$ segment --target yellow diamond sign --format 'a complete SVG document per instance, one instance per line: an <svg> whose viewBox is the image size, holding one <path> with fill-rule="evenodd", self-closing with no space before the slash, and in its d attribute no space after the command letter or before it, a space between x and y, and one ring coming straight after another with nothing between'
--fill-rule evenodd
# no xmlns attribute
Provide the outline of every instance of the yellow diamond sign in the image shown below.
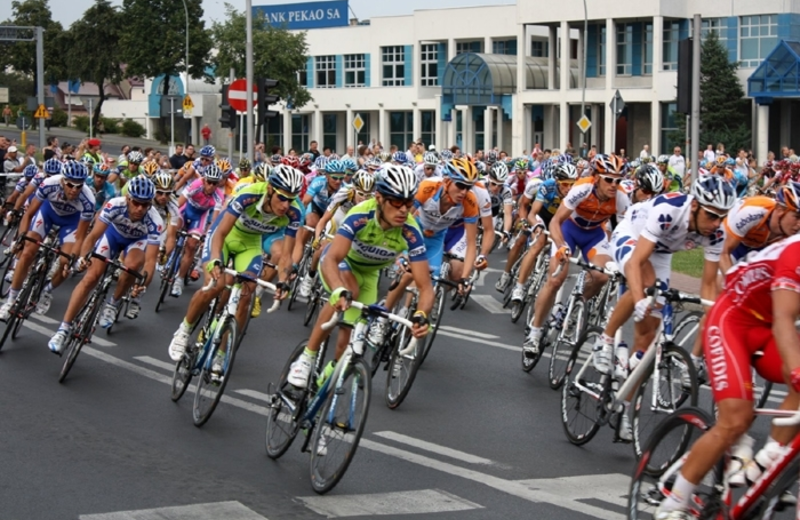
<svg viewBox="0 0 800 520"><path fill-rule="evenodd" d="M357 133L359 133L363 127L364 127L365 123L360 114L357 114L353 120L352 124Z"/></svg>
<svg viewBox="0 0 800 520"><path fill-rule="evenodd" d="M584 116L577 122L577 125L583 133L585 133L589 130L592 125L591 121L589 119L586 115L582 115Z"/></svg>

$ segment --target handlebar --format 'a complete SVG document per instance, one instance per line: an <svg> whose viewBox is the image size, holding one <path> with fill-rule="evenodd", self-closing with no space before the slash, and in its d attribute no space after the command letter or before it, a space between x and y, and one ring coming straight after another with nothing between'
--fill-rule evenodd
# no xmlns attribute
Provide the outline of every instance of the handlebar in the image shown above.
<svg viewBox="0 0 800 520"><path fill-rule="evenodd" d="M391 313L386 309L379 305L366 305L357 301L351 301L349 305L369 315L381 317L405 326L408 328L412 328L414 324L409 320L400 316ZM340 318L341 313L337 312L330 320L322 325L322 329L326 331L331 329L336 325Z"/></svg>
<svg viewBox="0 0 800 520"><path fill-rule="evenodd" d="M89 256L92 259L96 259L100 260L114 268L119 269L124 272L134 277L139 284L145 280L145 276L141 273L135 270L129 268L124 265L117 260L113 260L97 253L91 252Z"/></svg>
<svg viewBox="0 0 800 520"><path fill-rule="evenodd" d="M655 285L652 287L646 288L645 292L646 296L650 297L650 307L654 303L656 298L660 296L664 296L668 302L673 302L692 303L702 305L708 307L712 306L716 302L704 299L697 295L683 292L672 288L665 290L660 289L661 284L661 280L656 280Z"/></svg>
<svg viewBox="0 0 800 520"><path fill-rule="evenodd" d="M37 244L39 247L43 247L63 257L68 260L71 265L74 255L67 254L62 251L58 248L54 246L47 244L47 239L41 240L34 239L26 235L22 235L19 237L22 242L27 241Z"/></svg>
<svg viewBox="0 0 800 520"><path fill-rule="evenodd" d="M244 273L240 273L234 269L224 268L222 273L233 276L237 280L253 282L262 287L270 291L274 294L277 292L277 288L275 284L261 280ZM267 313L271 313L277 310L281 304L281 300L275 299L272 306L267 311ZM207 292L216 286L217 280L213 280L207 285L201 288L202 291Z"/></svg>
<svg viewBox="0 0 800 520"><path fill-rule="evenodd" d="M790 417L782 417L776 418L772 421L775 426L782 427L788 427L800 425L800 410L799 410Z"/></svg>
<svg viewBox="0 0 800 520"><path fill-rule="evenodd" d="M582 268L582 269L591 270L605 274L609 276L615 276L619 271L611 270L597 266L593 264L585 262L579 257L571 257L564 261L561 262L552 276L555 278L559 275L564 266L568 262L576 265Z"/></svg>

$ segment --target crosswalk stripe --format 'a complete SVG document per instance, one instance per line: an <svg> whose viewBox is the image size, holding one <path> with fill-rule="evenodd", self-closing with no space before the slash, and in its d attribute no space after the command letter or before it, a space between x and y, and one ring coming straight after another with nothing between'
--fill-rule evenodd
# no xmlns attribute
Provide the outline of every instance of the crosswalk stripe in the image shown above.
<svg viewBox="0 0 800 520"><path fill-rule="evenodd" d="M495 461L457 450L391 431L375 432L376 436L413 447L472 464L495 465Z"/></svg>
<svg viewBox="0 0 800 520"><path fill-rule="evenodd" d="M79 515L79 520L217 520L221 519L240 520L267 520L267 518L258 514L237 501L228 501L215 503L198 504L129 511L83 515Z"/></svg>
<svg viewBox="0 0 800 520"><path fill-rule="evenodd" d="M436 489L417 490L374 494L320 496L298 497L309 509L328 518L412 514L428 514L483 509L483 506L452 494Z"/></svg>

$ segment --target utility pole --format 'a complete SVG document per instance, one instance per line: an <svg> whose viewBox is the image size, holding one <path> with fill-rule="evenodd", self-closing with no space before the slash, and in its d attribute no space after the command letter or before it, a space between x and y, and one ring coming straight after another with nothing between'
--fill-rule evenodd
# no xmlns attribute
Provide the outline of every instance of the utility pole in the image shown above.
<svg viewBox="0 0 800 520"><path fill-rule="evenodd" d="M252 22L252 0L246 0L246 98L247 110L246 127L241 130L245 136L247 158L253 163L254 157L253 143L254 139L253 130L255 125L253 101L253 84L254 80L253 65L253 45Z"/></svg>
<svg viewBox="0 0 800 520"><path fill-rule="evenodd" d="M701 14L695 14L693 20L693 52L692 75L692 93L691 116L691 149L690 154L692 181L697 179L700 164L698 159L699 151L700 95L700 71L701 49Z"/></svg>
<svg viewBox="0 0 800 520"><path fill-rule="evenodd" d="M44 84L43 41L44 29L41 27L36 27L36 50L37 84L38 106L44 106L45 100ZM40 148L46 145L45 127L44 120L40 119L38 121L39 143Z"/></svg>
<svg viewBox="0 0 800 520"><path fill-rule="evenodd" d="M235 143L234 130L230 128L229 132L228 149L228 156L231 157L233 156ZM233 83L235 79L235 69L231 67L229 75L229 84ZM240 131L244 131L241 128Z"/></svg>

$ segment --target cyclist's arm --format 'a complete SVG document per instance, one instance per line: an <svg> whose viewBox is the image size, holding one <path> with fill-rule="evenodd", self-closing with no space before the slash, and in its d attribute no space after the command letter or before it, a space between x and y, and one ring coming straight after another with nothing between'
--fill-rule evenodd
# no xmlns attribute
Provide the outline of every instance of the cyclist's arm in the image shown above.
<svg viewBox="0 0 800 520"><path fill-rule="evenodd" d="M556 213L551 220L549 227L550 237L554 244L559 248L567 245L561 230L562 224L570 217L572 210L562 203L559 207Z"/></svg>
<svg viewBox="0 0 800 520"><path fill-rule="evenodd" d="M530 206L533 201L523 194L520 198L518 204L518 209L519 219L524 220L528 218Z"/></svg>
<svg viewBox="0 0 800 520"><path fill-rule="evenodd" d="M76 248L80 249L86 237L89 227L91 220L80 220L77 227L76 231L75 240Z"/></svg>
<svg viewBox="0 0 800 520"><path fill-rule="evenodd" d="M800 293L791 289L773 289L772 293L773 313L773 322L772 331L780 355L784 363L784 376L800 366L800 338L795 327L795 321L800 313Z"/></svg>
<svg viewBox="0 0 800 520"><path fill-rule="evenodd" d="M283 253L279 262L278 269L279 282L287 282L292 273L293 262L292 259L292 252L295 246L295 236L289 236L289 234L285 234L283 241Z"/></svg>
<svg viewBox="0 0 800 520"><path fill-rule="evenodd" d="M481 217L481 220L485 236L481 247L481 255L488 256L491 252L495 240L494 233L494 221L491 214L485 217Z"/></svg>
<svg viewBox="0 0 800 520"><path fill-rule="evenodd" d="M29 228L32 217L36 214L40 208L43 201L37 197L34 197L28 207L20 223L19 232L19 236L26 234Z"/></svg>
<svg viewBox="0 0 800 520"><path fill-rule="evenodd" d="M339 264L347 255L352 245L352 241L340 234L336 234L322 260L322 271L324 278L328 284L332 291L345 286L340 276ZM428 271L425 276L429 276Z"/></svg>
<svg viewBox="0 0 800 520"><path fill-rule="evenodd" d="M510 233L513 223L513 206L510 204L503 204L503 231L506 233Z"/></svg>
<svg viewBox="0 0 800 520"><path fill-rule="evenodd" d="M700 294L701 298L708 300L713 301L717 298L718 292L717 275L719 271L720 262L705 259L701 281Z"/></svg>
<svg viewBox="0 0 800 520"><path fill-rule="evenodd" d="M324 231L327 224L331 219L336 211L337 211L339 206L337 204L333 209L329 208L318 221L315 232L315 240L319 237L323 236Z"/></svg>
<svg viewBox="0 0 800 520"><path fill-rule="evenodd" d="M633 297L634 302L638 302L645 297L645 289L642 278L642 267L648 262L656 247L656 243L640 235L630 259L626 265L625 276L628 287Z"/></svg>
<svg viewBox="0 0 800 520"><path fill-rule="evenodd" d="M536 200L533 204L527 218L528 223L532 226L535 226L537 223L537 216L542 210L544 205L542 201Z"/></svg>
<svg viewBox="0 0 800 520"><path fill-rule="evenodd" d="M463 276L468 279L474 269L474 263L477 256L476 246L477 242L477 223L464 223L467 244L467 248L464 259L465 271ZM491 244L493 240L486 240L486 243Z"/></svg>
<svg viewBox="0 0 800 520"><path fill-rule="evenodd" d="M94 248L97 242L107 229L108 225L100 219L97 219L94 224L91 230L81 244L80 251L80 257L86 257Z"/></svg>
<svg viewBox="0 0 800 520"><path fill-rule="evenodd" d="M17 211L23 206L25 201L29 199L36 189L36 187L32 185L34 183L30 183L25 189L21 197L16 199L14 205L14 210Z"/></svg>
<svg viewBox="0 0 800 520"><path fill-rule="evenodd" d="M182 208L186 203L187 201L187 197L186 199L185 195L180 195L177 203L178 208Z"/></svg>
<svg viewBox="0 0 800 520"><path fill-rule="evenodd" d="M741 239L729 231L726 235L719 262L719 268L722 273L726 273L731 268L733 264L731 257L732 253L741 243Z"/></svg>
<svg viewBox="0 0 800 520"><path fill-rule="evenodd" d="M307 192L303 197L303 204L304 206L308 206L308 204L310 204L313 199L313 195L312 195Z"/></svg>
<svg viewBox="0 0 800 520"><path fill-rule="evenodd" d="M429 264L426 259L425 261L410 262L410 269L415 284L419 292L418 309L424 311L429 318L434 299L434 294L431 281Z"/></svg>
<svg viewBox="0 0 800 520"><path fill-rule="evenodd" d="M148 244L145 251L145 257L144 270L146 277L144 281L141 285L145 288L149 286L153 278L158 258L159 245L155 244Z"/></svg>
<svg viewBox="0 0 800 520"><path fill-rule="evenodd" d="M230 213L226 212L212 235L211 250L211 261L218 259L222 261L223 257L222 252L223 246L225 239L232 229L238 217Z"/></svg>
<svg viewBox="0 0 800 520"><path fill-rule="evenodd" d="M186 184L197 176L196 172L193 167L194 166L190 165L185 169L185 173L179 177L176 181L175 186L175 191L179 190Z"/></svg>

